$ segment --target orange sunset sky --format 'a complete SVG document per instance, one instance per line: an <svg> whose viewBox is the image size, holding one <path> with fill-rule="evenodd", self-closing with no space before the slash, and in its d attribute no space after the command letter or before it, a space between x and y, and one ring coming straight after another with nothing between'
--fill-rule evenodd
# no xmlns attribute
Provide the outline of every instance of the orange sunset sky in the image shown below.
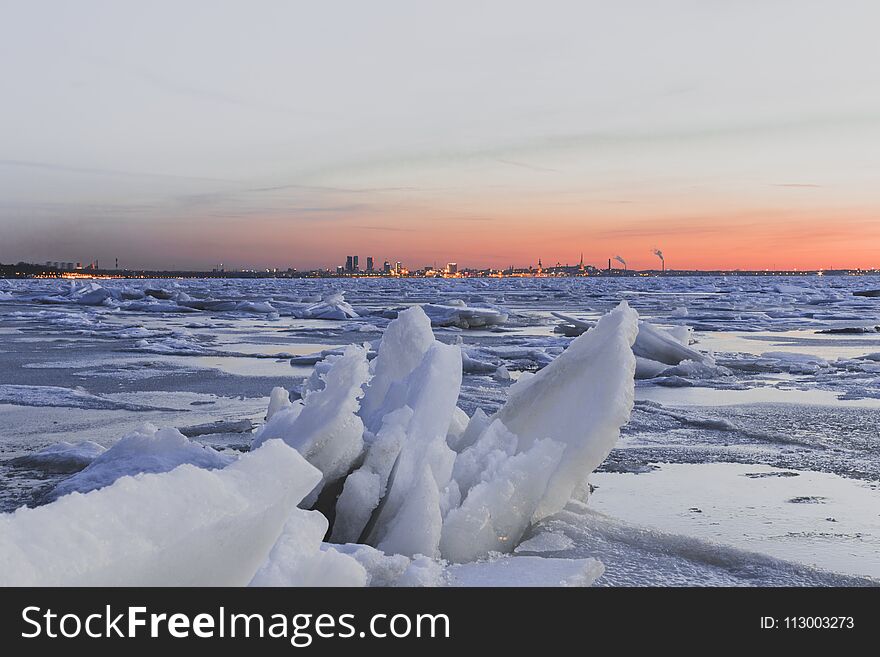
<svg viewBox="0 0 880 657"><path fill-rule="evenodd" d="M17 3L0 10L0 76L5 88L0 114L0 261L92 261L132 268L336 267L349 253L418 266L456 261L463 267L574 263L581 257L599 267L618 254L634 269L657 267L652 248L662 248L669 268L815 268L880 266L880 66L875 33L880 7L873 2L786 1L719 3L694 1L417 3L386 0L368 3L253 2L115 3L86 0L79 3Z"/></svg>

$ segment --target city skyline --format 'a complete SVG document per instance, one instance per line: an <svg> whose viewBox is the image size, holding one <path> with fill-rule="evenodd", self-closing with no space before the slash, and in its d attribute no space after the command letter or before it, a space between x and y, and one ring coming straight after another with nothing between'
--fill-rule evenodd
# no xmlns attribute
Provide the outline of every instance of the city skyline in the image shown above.
<svg viewBox="0 0 880 657"><path fill-rule="evenodd" d="M880 6L856 0L843 6L818 0L720 4L683 0L661 3L552 2L548 5L514 2L419 4L388 0L339 8L298 2L117 4L85 0L80 3L20 3L0 9L0 71L7 100L0 109L0 262L98 261L136 269L210 269L220 262L242 268L336 268L347 252L417 266L458 261L463 268L577 262L580 253L596 267L619 254L635 269L655 268L658 247L676 269L773 269L870 268L880 266L880 148L880 66L873 34ZM211 29L194 29L209 15Z"/></svg>

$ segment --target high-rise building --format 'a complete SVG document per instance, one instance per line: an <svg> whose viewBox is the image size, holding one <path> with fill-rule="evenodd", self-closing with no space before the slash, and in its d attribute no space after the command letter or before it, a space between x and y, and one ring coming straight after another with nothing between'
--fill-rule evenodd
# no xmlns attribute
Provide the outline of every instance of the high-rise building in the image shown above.
<svg viewBox="0 0 880 657"><path fill-rule="evenodd" d="M359 269L359 257L358 255L354 255L352 256L353 262L353 271L358 273Z"/></svg>
<svg viewBox="0 0 880 657"><path fill-rule="evenodd" d="M345 273L345 270L343 266L337 266L336 271L337 275L341 275Z"/></svg>
<svg viewBox="0 0 880 657"><path fill-rule="evenodd" d="M391 264L390 262L386 260L383 265L383 273L387 275L391 273Z"/></svg>
<svg viewBox="0 0 880 657"><path fill-rule="evenodd" d="M369 256L368 256L366 260L366 271L370 273L374 272L374 262L373 257Z"/></svg>
<svg viewBox="0 0 880 657"><path fill-rule="evenodd" d="M348 273L352 273L354 270L354 259L353 261L354 256L349 255L346 259L345 272Z"/></svg>
<svg viewBox="0 0 880 657"><path fill-rule="evenodd" d="M398 262L397 260L395 268L395 273L400 276L402 269L402 264L399 260Z"/></svg>
<svg viewBox="0 0 880 657"><path fill-rule="evenodd" d="M447 264L447 266L446 270L447 274L454 275L458 273L458 268L457 263L452 263L452 262Z"/></svg>

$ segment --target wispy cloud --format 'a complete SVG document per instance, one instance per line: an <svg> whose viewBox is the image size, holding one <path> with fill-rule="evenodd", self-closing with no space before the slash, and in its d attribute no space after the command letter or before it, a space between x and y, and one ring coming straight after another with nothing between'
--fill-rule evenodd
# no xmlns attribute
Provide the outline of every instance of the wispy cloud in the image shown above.
<svg viewBox="0 0 880 657"><path fill-rule="evenodd" d="M56 163L9 159L0 159L0 166L31 169L41 169L49 171L89 175L164 179L215 182L235 182L228 179L209 177L181 175L164 173L148 172L73 166Z"/></svg>
<svg viewBox="0 0 880 657"><path fill-rule="evenodd" d="M497 162L538 172L543 172L558 173L561 172L557 169L531 164L503 158L496 158Z"/></svg>

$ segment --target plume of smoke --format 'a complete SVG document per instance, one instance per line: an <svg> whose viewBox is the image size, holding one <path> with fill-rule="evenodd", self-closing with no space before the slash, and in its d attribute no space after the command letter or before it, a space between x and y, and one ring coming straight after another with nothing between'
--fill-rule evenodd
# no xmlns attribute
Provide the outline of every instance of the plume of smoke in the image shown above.
<svg viewBox="0 0 880 657"><path fill-rule="evenodd" d="M652 251L654 255L661 259L660 260L665 262L665 259L663 254L661 250L654 248Z"/></svg>
<svg viewBox="0 0 880 657"><path fill-rule="evenodd" d="M621 256L617 255L612 259L622 264L624 268L628 267L626 262Z"/></svg>

